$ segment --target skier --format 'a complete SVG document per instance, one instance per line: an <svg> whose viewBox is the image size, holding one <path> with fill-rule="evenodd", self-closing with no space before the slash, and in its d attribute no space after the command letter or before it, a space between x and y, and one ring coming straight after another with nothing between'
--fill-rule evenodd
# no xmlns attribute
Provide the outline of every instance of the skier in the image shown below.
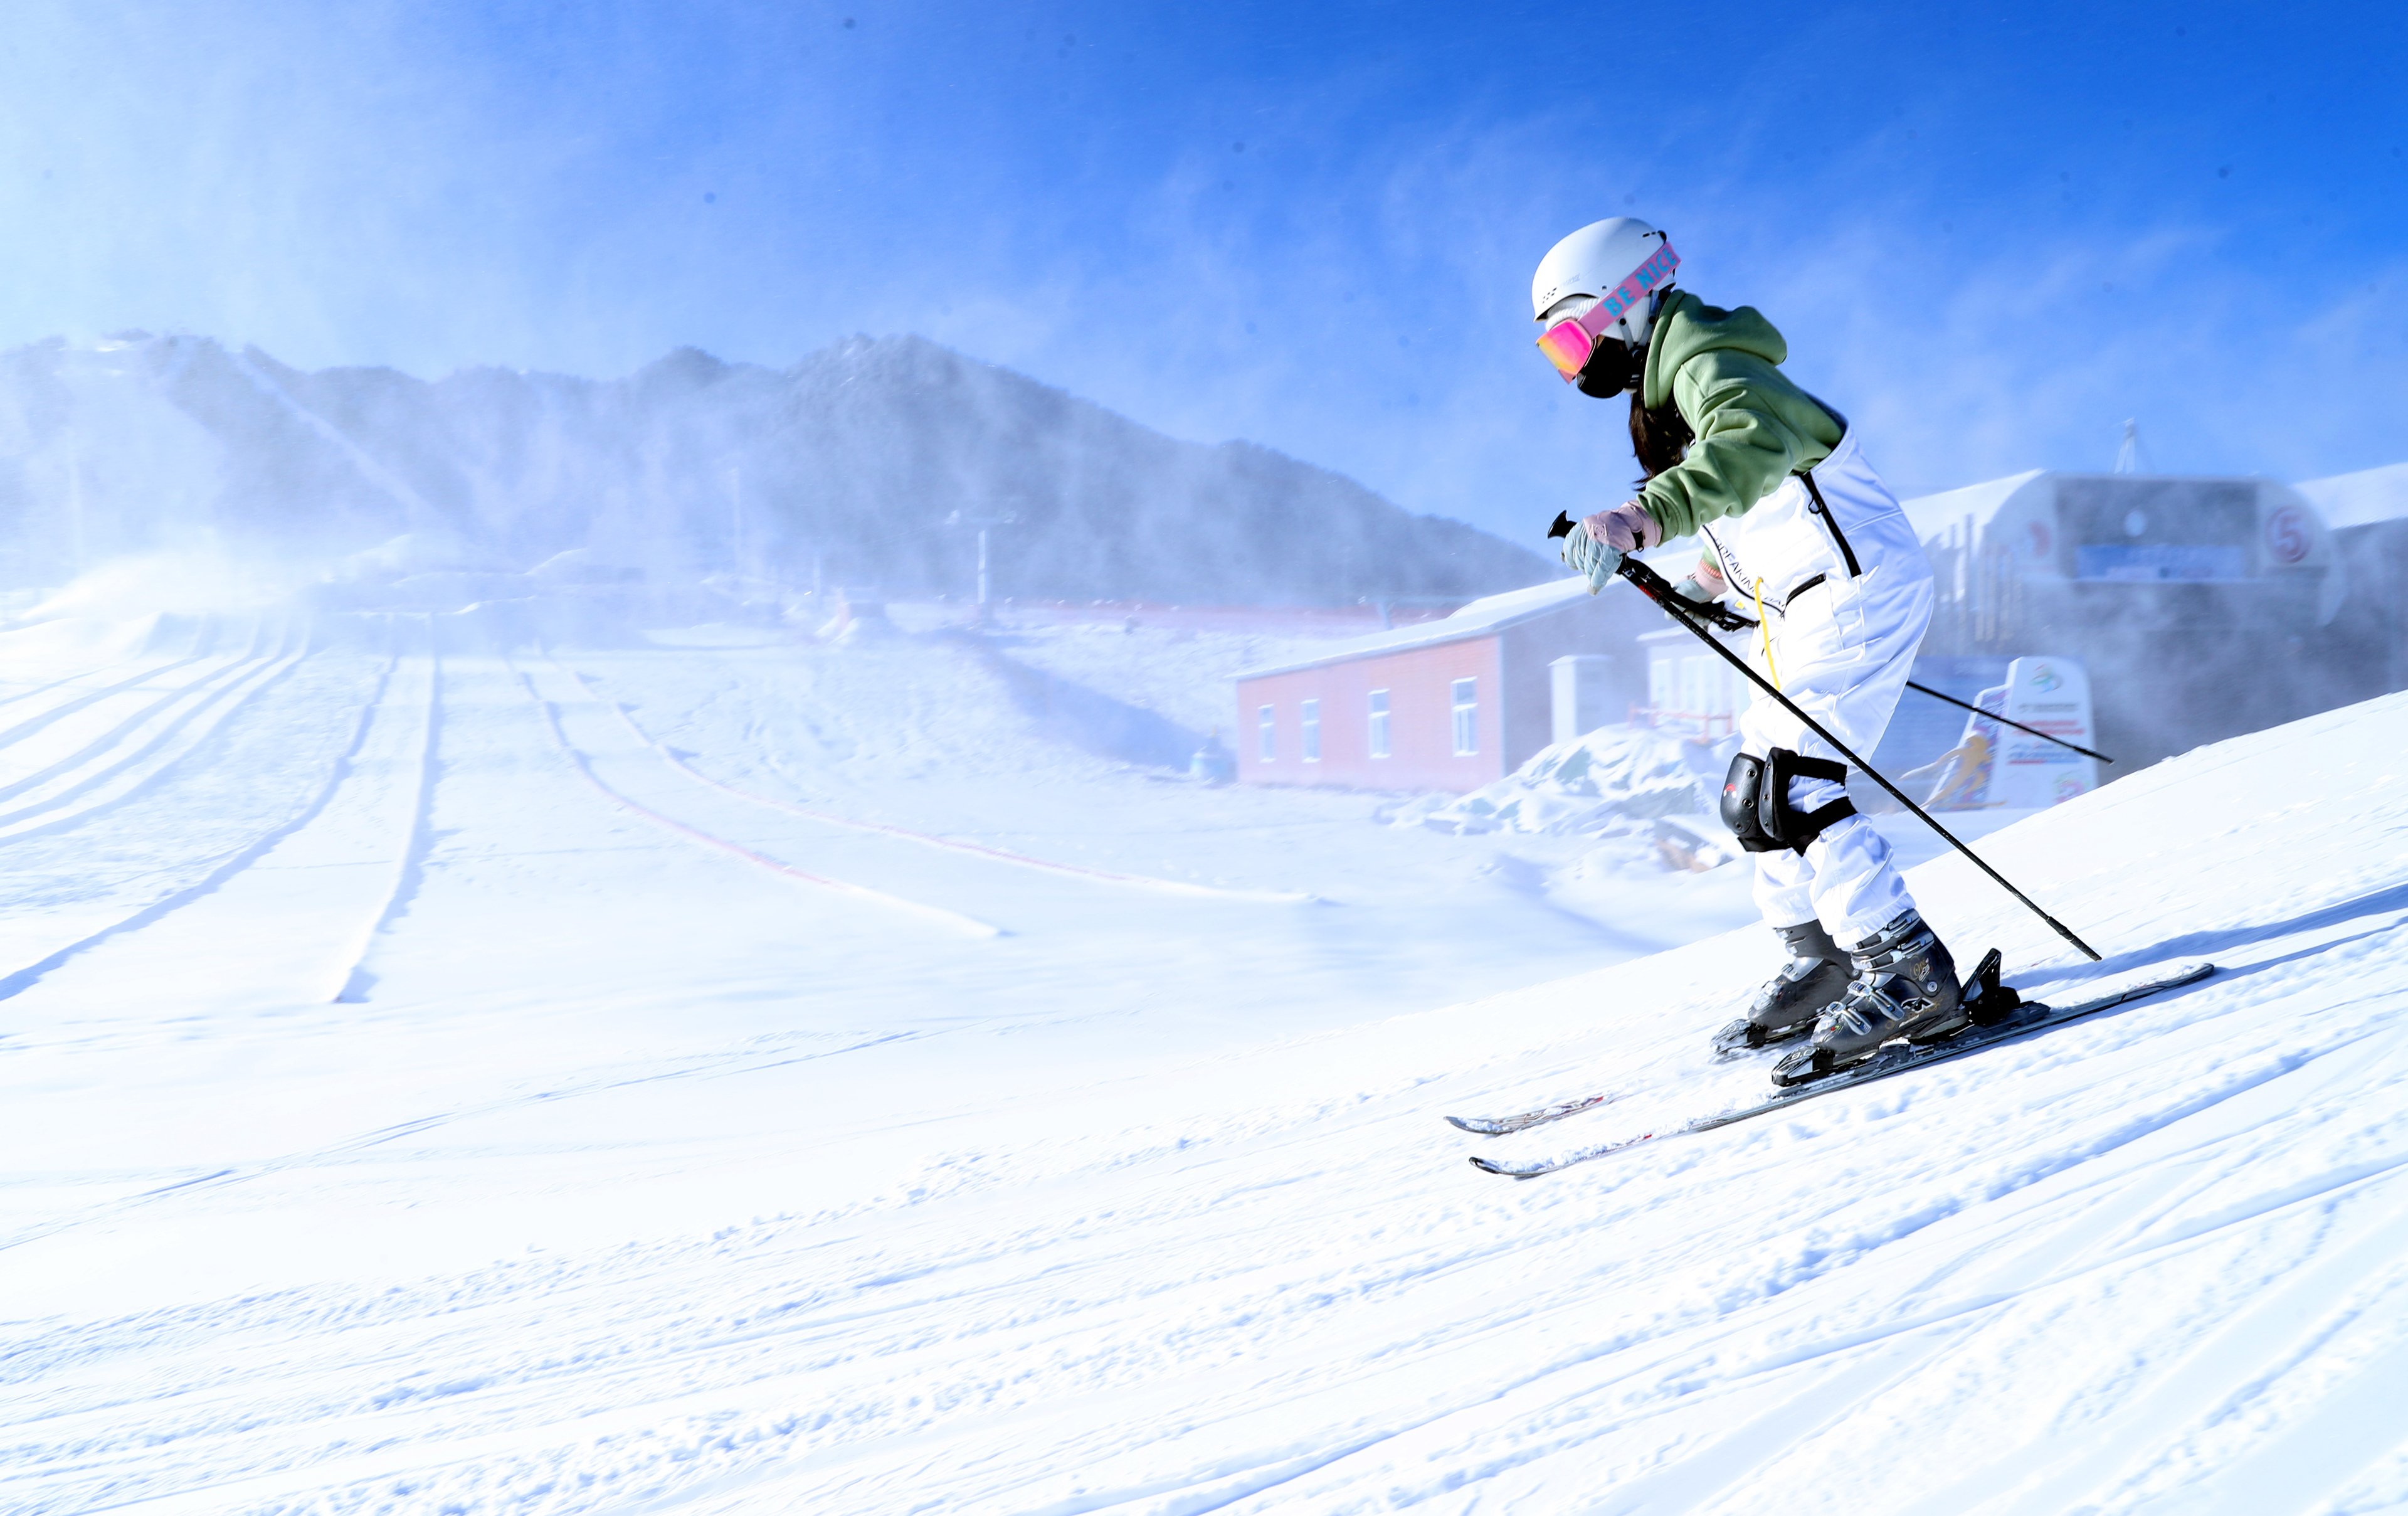
<svg viewBox="0 0 2408 1516"><path fill-rule="evenodd" d="M1665 233L1629 217L1588 224L1556 243L1537 267L1532 293L1541 351L1584 395L1606 399L1630 390L1629 436L1644 476L1636 498L1581 520L1563 540L1563 561L1600 590L1627 555L1695 532L1705 554L1678 593L1698 603L1727 598L1759 625L1750 660L1771 684L1858 752L1870 752L1886 727L1933 611L1932 570L1897 500L1865 459L1845 418L1794 384L1778 368L1788 354L1783 336L1754 309L1717 310L1671 283L1679 261ZM1837 753L1772 700L1756 700L1739 719L1742 745L1725 780L1721 815L1756 860L1755 902L1791 956L1715 1046L1727 1051L1812 1033L1816 1065L1845 1068L1896 1037L1942 1038L1967 1023L1953 960L1917 911L1881 833L1853 810Z"/></svg>

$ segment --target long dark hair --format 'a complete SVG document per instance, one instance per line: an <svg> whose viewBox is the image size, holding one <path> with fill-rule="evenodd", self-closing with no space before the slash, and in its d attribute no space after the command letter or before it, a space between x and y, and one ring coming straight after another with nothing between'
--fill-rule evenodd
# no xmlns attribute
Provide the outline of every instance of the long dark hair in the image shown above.
<svg viewBox="0 0 2408 1516"><path fill-rule="evenodd" d="M1633 389L1629 408L1629 428L1635 455L1643 471L1641 484L1657 476L1680 462L1695 433L1673 401L1669 397L1663 405L1650 410L1644 405L1642 389Z"/></svg>

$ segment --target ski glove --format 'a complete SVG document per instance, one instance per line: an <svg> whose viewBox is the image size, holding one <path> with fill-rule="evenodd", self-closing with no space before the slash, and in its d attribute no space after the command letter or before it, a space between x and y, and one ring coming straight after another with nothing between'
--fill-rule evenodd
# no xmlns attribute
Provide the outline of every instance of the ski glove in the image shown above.
<svg viewBox="0 0 2408 1516"><path fill-rule="evenodd" d="M1658 544L1662 532L1641 505L1634 499L1612 510L1591 514L1564 539L1563 558L1568 566L1588 577L1591 594L1598 593L1614 573L1624 555Z"/></svg>
<svg viewBox="0 0 2408 1516"><path fill-rule="evenodd" d="M1718 599L1728 591L1728 583L1713 558L1701 559L1693 574L1675 586L1676 592L1685 599L1701 604Z"/></svg>
<svg viewBox="0 0 2408 1516"><path fill-rule="evenodd" d="M1590 595L1598 594L1613 576L1626 554L1591 537L1586 523L1575 526L1562 540L1561 556L1566 566L1586 578Z"/></svg>
<svg viewBox="0 0 2408 1516"><path fill-rule="evenodd" d="M1596 540L1622 554L1656 547L1662 540L1661 529L1639 501L1632 500L1612 510L1594 513L1584 519L1583 524Z"/></svg>

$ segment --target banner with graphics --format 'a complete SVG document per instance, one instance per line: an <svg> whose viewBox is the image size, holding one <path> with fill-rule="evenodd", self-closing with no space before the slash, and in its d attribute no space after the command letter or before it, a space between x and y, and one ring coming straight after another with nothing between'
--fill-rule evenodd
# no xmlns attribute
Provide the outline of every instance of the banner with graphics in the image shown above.
<svg viewBox="0 0 2408 1516"><path fill-rule="evenodd" d="M1957 744L1935 763L1902 776L1910 780L1930 777L1936 779L1924 803L1928 810L1964 810L1983 808L1992 803L1987 798L1995 769L1999 723L1985 715L1969 715ZM1972 702L1983 712L1994 714L2003 710L2008 688L2002 686L1982 690Z"/></svg>
<svg viewBox="0 0 2408 1516"><path fill-rule="evenodd" d="M2042 808L2069 800L2098 787L2096 760L2001 723L1991 713L2071 743L2095 747L2091 702L2085 666L2078 658L2034 656L2013 660L2004 685L1982 691L1973 701L1985 714L1969 715L1959 744L1939 762L1914 773L1937 776L1927 807L1937 811L1997 807Z"/></svg>
<svg viewBox="0 0 2408 1516"><path fill-rule="evenodd" d="M1988 797L1990 803L2017 808L2040 808L2062 802L2098 787L2097 762L2069 748L2000 724L1996 727L1998 753ZM2002 714L2011 720L2071 743L2095 747L2092 705L2086 669L2079 658L2037 656L2017 658L2010 664Z"/></svg>

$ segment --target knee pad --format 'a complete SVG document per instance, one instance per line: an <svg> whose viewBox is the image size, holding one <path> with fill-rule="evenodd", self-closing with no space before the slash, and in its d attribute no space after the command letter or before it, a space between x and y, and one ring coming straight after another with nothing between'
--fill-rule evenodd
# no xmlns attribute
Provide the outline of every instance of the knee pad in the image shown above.
<svg viewBox="0 0 2408 1516"><path fill-rule="evenodd" d="M1763 760L1743 752L1735 756L1727 772L1720 801L1720 817L1744 850L1751 853L1770 851L1780 847L1764 825L1759 811L1766 764Z"/></svg>
<svg viewBox="0 0 2408 1516"><path fill-rule="evenodd" d="M1735 757L1727 773L1720 802L1720 816L1745 852L1789 850L1801 853L1828 827L1856 811L1846 796L1803 814L1789 802L1790 780L1799 777L1828 779L1845 785L1846 768L1837 761L1810 758L1788 750L1774 748L1762 759L1742 752Z"/></svg>

